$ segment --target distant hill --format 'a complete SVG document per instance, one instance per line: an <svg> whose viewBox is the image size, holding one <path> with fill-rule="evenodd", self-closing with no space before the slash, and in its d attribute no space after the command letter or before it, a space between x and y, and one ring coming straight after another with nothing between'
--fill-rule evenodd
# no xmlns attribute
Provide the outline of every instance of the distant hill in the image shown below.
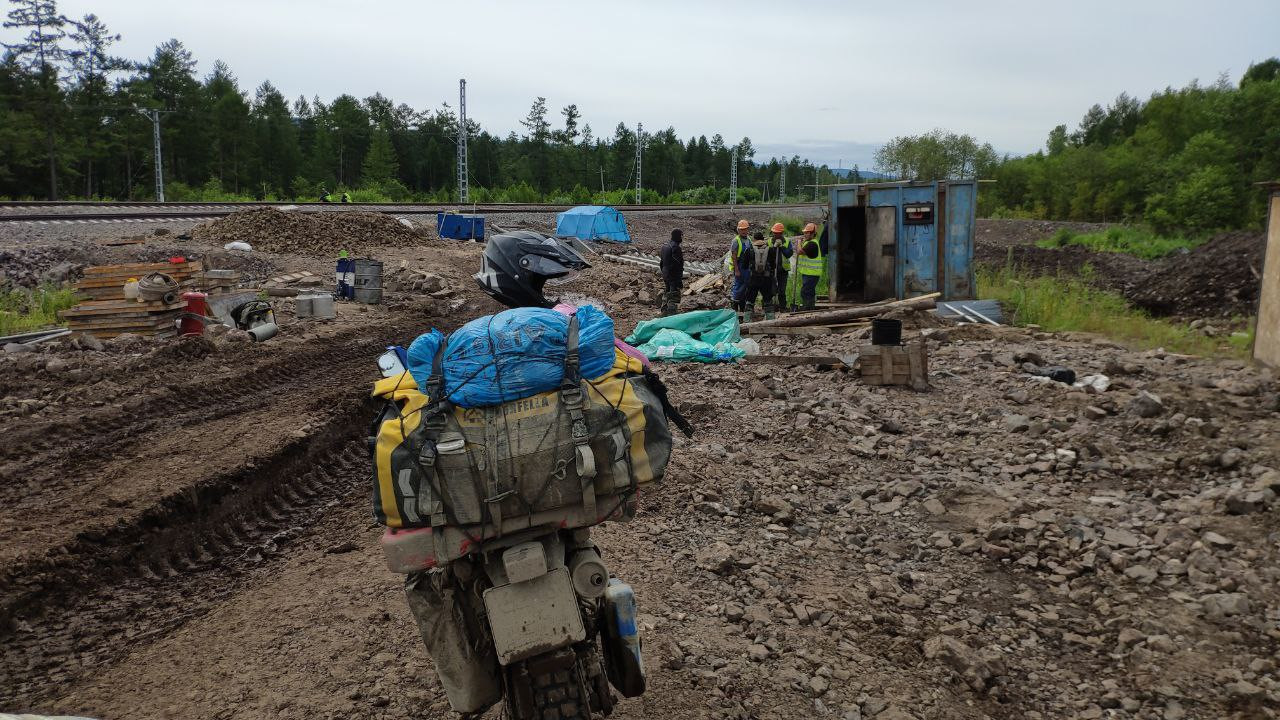
<svg viewBox="0 0 1280 720"><path fill-rule="evenodd" d="M874 171L859 169L859 174L862 181L875 181L891 179L889 176ZM833 173L842 179L850 180L854 169L842 168L831 169Z"/></svg>

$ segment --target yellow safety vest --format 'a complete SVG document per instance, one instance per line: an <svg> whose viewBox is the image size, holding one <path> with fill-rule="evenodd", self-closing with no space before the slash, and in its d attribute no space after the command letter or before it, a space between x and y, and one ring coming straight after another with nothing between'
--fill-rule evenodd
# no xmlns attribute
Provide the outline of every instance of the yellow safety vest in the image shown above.
<svg viewBox="0 0 1280 720"><path fill-rule="evenodd" d="M804 275L821 276L824 268L824 259L819 241L815 238L803 241L801 244L801 250L798 261L798 270L799 274ZM817 249L817 257L810 258L804 251L806 246L812 243Z"/></svg>
<svg viewBox="0 0 1280 720"><path fill-rule="evenodd" d="M733 248L731 252L731 267L736 266L740 269L742 269L741 263L744 252L744 240L746 240L746 246L750 248L750 241L738 235L734 235L734 241Z"/></svg>

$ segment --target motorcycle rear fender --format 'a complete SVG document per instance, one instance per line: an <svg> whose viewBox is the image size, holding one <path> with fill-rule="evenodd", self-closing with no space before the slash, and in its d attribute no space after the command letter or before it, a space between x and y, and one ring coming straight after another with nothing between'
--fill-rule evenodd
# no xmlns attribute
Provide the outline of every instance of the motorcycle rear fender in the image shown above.
<svg viewBox="0 0 1280 720"><path fill-rule="evenodd" d="M586 635L576 596L568 570L559 566L540 576L521 582L494 587L484 591L483 596L498 660L504 666L565 647L585 639Z"/></svg>

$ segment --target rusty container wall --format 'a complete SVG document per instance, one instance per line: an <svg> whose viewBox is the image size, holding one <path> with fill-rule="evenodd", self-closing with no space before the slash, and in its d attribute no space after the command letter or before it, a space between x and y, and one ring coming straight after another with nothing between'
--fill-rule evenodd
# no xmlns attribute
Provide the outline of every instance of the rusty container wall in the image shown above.
<svg viewBox="0 0 1280 720"><path fill-rule="evenodd" d="M976 293L972 265L977 183L972 180L835 185L830 188L828 268L831 300L870 302L892 298L903 299L940 291L944 300L973 299ZM874 276L887 262L893 269L892 284ZM893 243L881 243L876 239L889 232ZM856 229L841 226L856 222L864 225ZM856 262L848 256L851 252L863 255ZM861 273L863 277L851 278L849 273ZM891 209L892 218L883 214ZM857 243L847 241L856 237Z"/></svg>

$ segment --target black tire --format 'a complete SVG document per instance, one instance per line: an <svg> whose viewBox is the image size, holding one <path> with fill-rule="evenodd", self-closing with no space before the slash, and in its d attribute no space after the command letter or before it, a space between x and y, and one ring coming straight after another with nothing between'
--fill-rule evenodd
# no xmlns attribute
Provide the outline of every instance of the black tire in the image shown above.
<svg viewBox="0 0 1280 720"><path fill-rule="evenodd" d="M594 717L607 717L613 709L614 697L609 686L597 643L593 641L581 644L572 650L574 657L572 663L555 670L539 674L531 674L529 681L531 696L532 714L530 720L590 720ZM535 667L539 664L536 659L529 663Z"/></svg>
<svg viewBox="0 0 1280 720"><path fill-rule="evenodd" d="M590 709L582 696L582 687L576 667L534 677L532 681L536 720L590 720L591 715Z"/></svg>

